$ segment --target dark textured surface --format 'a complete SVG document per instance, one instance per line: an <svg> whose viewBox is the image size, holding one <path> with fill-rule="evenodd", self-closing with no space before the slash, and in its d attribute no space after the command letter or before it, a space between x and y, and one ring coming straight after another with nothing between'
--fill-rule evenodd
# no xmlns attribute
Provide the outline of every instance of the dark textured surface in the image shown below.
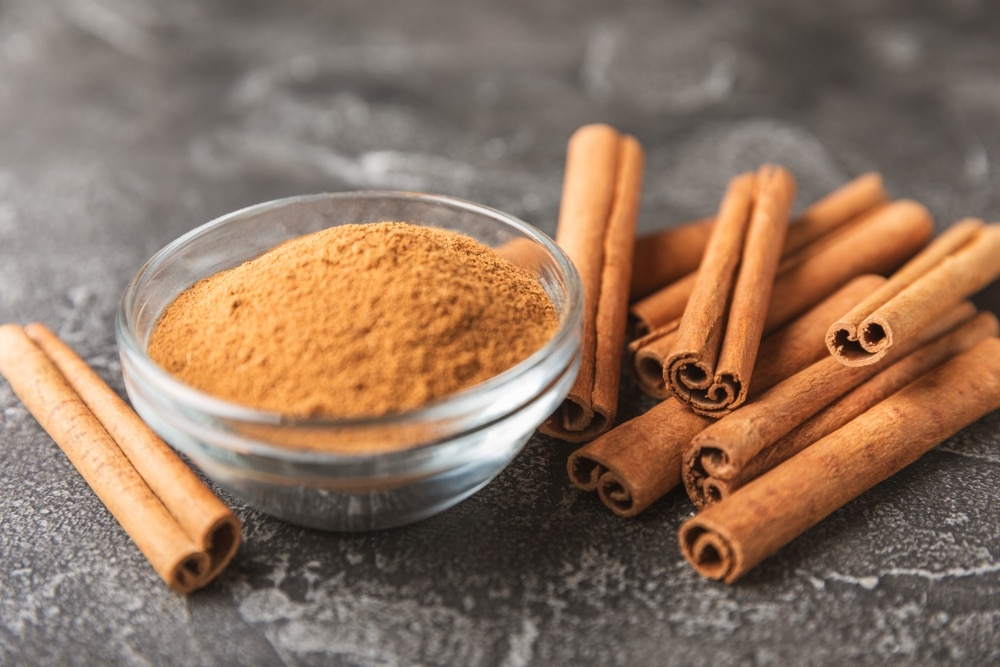
<svg viewBox="0 0 1000 667"><path fill-rule="evenodd" d="M374 187L438 192L489 203L554 233L566 139L580 124L603 119L639 136L648 157L641 226L648 230L712 212L729 176L767 160L786 164L799 178L801 205L864 170L880 170L893 194L925 202L941 228L965 215L1000 219L1000 39L1000 5L983 0L798 3L761 0L740 3L654 2L223 2L112 0L2 0L0 9L0 321L43 321L67 339L115 388L122 388L112 333L118 296L144 260L174 237L222 213L264 200L301 193ZM569 485L563 468L568 448L540 437L487 489L447 513L410 527L375 534L341 535L304 530L263 516L229 498L245 523L245 543L231 567L209 588L187 598L169 592L46 435L0 382L0 664L407 665L996 664L1000 656L1000 413L987 416L832 516L730 587L702 580L682 561L675 532L692 507L676 492L633 521L619 519ZM622 412L634 415L649 403L627 390ZM1000 290L993 288L979 302L997 311Z"/></svg>

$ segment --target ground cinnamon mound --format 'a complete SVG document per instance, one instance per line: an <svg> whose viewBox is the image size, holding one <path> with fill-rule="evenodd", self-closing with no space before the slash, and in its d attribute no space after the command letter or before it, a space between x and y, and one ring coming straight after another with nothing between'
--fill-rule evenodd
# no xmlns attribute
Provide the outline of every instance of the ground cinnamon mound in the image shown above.
<svg viewBox="0 0 1000 667"><path fill-rule="evenodd" d="M207 393L245 406L303 416L374 416L413 409L490 378L522 361L552 337L559 323L555 307L536 279L483 244L457 233L395 222L338 226L287 241L255 259L204 279L181 294L164 312L151 335L148 352L152 359L180 380Z"/></svg>

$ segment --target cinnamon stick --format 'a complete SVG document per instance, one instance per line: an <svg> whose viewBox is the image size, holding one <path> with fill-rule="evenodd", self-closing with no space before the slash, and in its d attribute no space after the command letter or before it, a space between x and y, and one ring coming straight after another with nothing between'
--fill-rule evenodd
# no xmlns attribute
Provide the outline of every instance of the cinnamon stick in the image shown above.
<svg viewBox="0 0 1000 667"><path fill-rule="evenodd" d="M707 477L702 484L703 491L695 503L699 508L731 495L738 489L877 404L941 363L987 338L996 337L1000 331L996 316L988 312L980 312L975 318L881 370L874 376L765 448L729 477Z"/></svg>
<svg viewBox="0 0 1000 667"><path fill-rule="evenodd" d="M682 479L689 496L697 507L703 507L713 501L711 479L731 479L754 458L777 440L874 375L884 366L847 367L826 355L817 361L774 386L751 403L710 425L694 437L684 454L682 462ZM975 307L967 302L955 308L922 332L894 350L894 355L885 359L888 364L958 326L975 316Z"/></svg>
<svg viewBox="0 0 1000 667"><path fill-rule="evenodd" d="M678 326L673 347L665 365L664 377L673 394L701 415L722 415L745 402L762 334L779 258L795 193L794 179L784 168L766 165L755 174L746 174L733 179L722 204L689 301Z"/></svg>
<svg viewBox="0 0 1000 667"><path fill-rule="evenodd" d="M624 344L629 288L644 157L639 141L602 123L582 127L575 132L568 144L564 182L556 239L578 269L582 281L585 301L582 359L579 373L567 398L556 412L539 428L545 433L567 441L579 442L591 439L611 427L616 416L620 378L622 348Z"/></svg>
<svg viewBox="0 0 1000 667"><path fill-rule="evenodd" d="M868 172L860 175L830 192L807 207L789 228L784 247L784 255L788 256L798 251L846 223L889 201L888 193L885 189L882 176L875 172Z"/></svg>
<svg viewBox="0 0 1000 667"><path fill-rule="evenodd" d="M685 557L700 575L731 583L826 516L911 463L944 440L981 417L1000 407L1000 338L989 338L947 361L835 431L716 504L710 506L682 524L678 538Z"/></svg>
<svg viewBox="0 0 1000 667"><path fill-rule="evenodd" d="M635 320L635 333L642 335L681 316L695 282L696 270L712 228L704 220L643 237L637 241L635 268L633 274L633 300L639 290L640 277L646 277L640 288L647 290L646 285L658 281L660 289L644 293L644 298L633 302L629 312ZM793 255L836 229L887 202L888 198L881 175L874 173L865 173L829 193L812 204L788 226L782 253L783 259Z"/></svg>
<svg viewBox="0 0 1000 667"><path fill-rule="evenodd" d="M229 563L240 542L240 523L233 514L143 422L73 351L42 325L36 323L24 328L10 324L0 326L0 375L5 376L18 397L59 446L167 584L176 591L188 593L209 583Z"/></svg>
<svg viewBox="0 0 1000 667"><path fill-rule="evenodd" d="M765 334L776 329L856 276L867 273L888 273L904 263L924 246L933 234L933 222L926 208L912 200L898 200L877 208L829 234L818 242L806 246L782 262L773 287L764 327ZM665 379L665 361L673 347L678 325L676 320L652 331L628 344L629 361L638 385L644 392L663 399L670 394Z"/></svg>
<svg viewBox="0 0 1000 667"><path fill-rule="evenodd" d="M643 235L636 239L630 293L630 302L639 299L685 276L696 271L705 247L711 234L714 218L709 217L696 220Z"/></svg>
<svg viewBox="0 0 1000 667"><path fill-rule="evenodd" d="M948 229L891 277L883 288L859 304L830 327L826 339L831 354L842 363L851 366L871 364L881 359L894 344L913 335L958 301L971 295L1000 277L1000 223L985 225L978 219L963 219Z"/></svg>
<svg viewBox="0 0 1000 667"><path fill-rule="evenodd" d="M566 463L571 482L581 490L597 492L600 500L609 510L622 517L634 517L681 483L680 466L682 453L692 437L711 422L710 418L698 415L687 408L685 404L672 397L661 402L643 414L619 425L572 453Z"/></svg>
<svg viewBox="0 0 1000 667"><path fill-rule="evenodd" d="M681 482L681 456L695 434L712 422L711 418L696 415L675 398L668 398L641 415L620 425L573 452L568 459L567 468L571 482L580 489L597 492L602 502L613 512L624 518L637 515ZM754 375L751 396L760 393L800 369L827 355L821 336L830 315L863 297L885 281L881 276L867 275L856 278L803 315L764 340L760 348L761 369Z"/></svg>

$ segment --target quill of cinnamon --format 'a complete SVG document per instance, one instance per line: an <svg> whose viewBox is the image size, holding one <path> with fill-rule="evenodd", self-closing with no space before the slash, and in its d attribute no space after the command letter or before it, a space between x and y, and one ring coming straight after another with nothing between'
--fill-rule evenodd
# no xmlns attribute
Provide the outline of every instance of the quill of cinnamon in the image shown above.
<svg viewBox="0 0 1000 667"><path fill-rule="evenodd" d="M883 288L859 304L831 326L826 337L828 348L833 356L845 365L858 366L875 363L897 342L912 336L954 304L978 291L1000 277L1000 223L985 225L978 219L963 219L948 229L893 275Z"/></svg>
<svg viewBox="0 0 1000 667"><path fill-rule="evenodd" d="M904 263L923 247L933 234L933 222L926 208L913 200L898 200L878 207L783 260L772 290L764 328L765 334L774 330L833 292L855 276L868 273L888 273ZM676 320L652 331L628 344L628 356L639 387L649 395L664 398L670 394L665 379L665 365L674 345L678 324Z"/></svg>
<svg viewBox="0 0 1000 667"><path fill-rule="evenodd" d="M241 526L238 519L96 373L53 333L39 323L23 327L11 324L0 326L0 375L6 377L16 395L55 441L166 583L183 594L201 588L215 578L229 562L239 546Z"/></svg>
<svg viewBox="0 0 1000 667"><path fill-rule="evenodd" d="M608 125L595 124L579 127L568 143L563 190L556 239L578 269L583 286L585 304L581 367L573 387L563 405L539 428L543 432L566 441L579 442L591 439L611 427L616 417L621 366L621 356L625 335L629 289L644 158L640 144L634 137L623 135Z"/></svg>
<svg viewBox="0 0 1000 667"><path fill-rule="evenodd" d="M636 333L642 335L681 316L694 285L697 268L711 233L713 218L646 235L637 240L633 276L633 300L639 292L645 297L632 303L630 313L636 321ZM887 202L888 198L881 175L875 173L865 173L839 187L813 203L788 226L781 259L786 259L851 221ZM655 284L657 290L649 288Z"/></svg>
<svg viewBox="0 0 1000 667"><path fill-rule="evenodd" d="M698 508L714 501L712 479L731 479L755 457L780 438L857 386L875 375L885 364L862 367L847 367L827 355L813 364L779 383L740 410L725 416L696 435L684 455L682 477L689 496ZM890 363L971 319L975 314L975 306L963 302L917 335L896 348L886 361Z"/></svg>
<svg viewBox="0 0 1000 667"><path fill-rule="evenodd" d="M664 375L672 393L698 413L711 416L723 414L741 405L745 400L764 327L764 323L795 192L794 178L781 167L766 165L755 174L744 174L733 179L723 201L689 301L679 324L672 351L667 360Z"/></svg>
<svg viewBox="0 0 1000 667"><path fill-rule="evenodd" d="M675 398L668 398L641 415L618 426L573 452L566 463L571 482L580 489L597 492L601 501L615 514L626 518L637 515L681 482L681 458L693 436L713 422L712 418L697 415ZM760 351L760 369L754 376L751 394L756 395L804 367L828 355L821 337L831 314L860 299L885 281L881 276L865 275L856 278L803 315L763 340Z"/></svg>
<svg viewBox="0 0 1000 667"><path fill-rule="evenodd" d="M636 239L630 293L630 302L647 296L663 287L696 271L705 247L711 235L714 218L703 218L643 235Z"/></svg>
<svg viewBox="0 0 1000 667"><path fill-rule="evenodd" d="M763 449L744 464L727 474L704 478L700 491L687 488L690 498L700 508L729 496L738 489L887 398L941 363L987 338L996 337L1000 331L996 316L984 311L959 327L891 364L863 383Z"/></svg>
<svg viewBox="0 0 1000 667"><path fill-rule="evenodd" d="M989 338L947 361L783 463L681 524L678 538L684 556L700 575L732 584L760 562L843 505L900 470L949 437L986 414L1000 408L1000 338Z"/></svg>

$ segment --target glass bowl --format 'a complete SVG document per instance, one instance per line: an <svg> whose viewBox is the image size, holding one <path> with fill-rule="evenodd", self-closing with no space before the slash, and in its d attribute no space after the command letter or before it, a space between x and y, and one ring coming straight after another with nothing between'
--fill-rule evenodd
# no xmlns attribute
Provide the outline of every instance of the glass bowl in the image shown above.
<svg viewBox="0 0 1000 667"><path fill-rule="evenodd" d="M327 530L350 531L381 529L407 524L443 511L485 486L518 454L538 426L560 405L571 387L579 367L583 308L580 279L570 260L552 240L532 226L500 211L454 198L416 193L367 191L309 195L263 203L222 216L182 236L152 256L123 293L115 328L126 389L136 411L159 435L226 490L264 512L296 524ZM337 225L381 221L401 221L460 232L496 249L535 275L555 305L560 321L556 334L538 351L512 368L484 382L416 410L376 418L354 419L304 418L256 410L214 398L177 380L146 356L148 340L160 314L182 291L201 279L255 257L288 239Z"/></svg>

